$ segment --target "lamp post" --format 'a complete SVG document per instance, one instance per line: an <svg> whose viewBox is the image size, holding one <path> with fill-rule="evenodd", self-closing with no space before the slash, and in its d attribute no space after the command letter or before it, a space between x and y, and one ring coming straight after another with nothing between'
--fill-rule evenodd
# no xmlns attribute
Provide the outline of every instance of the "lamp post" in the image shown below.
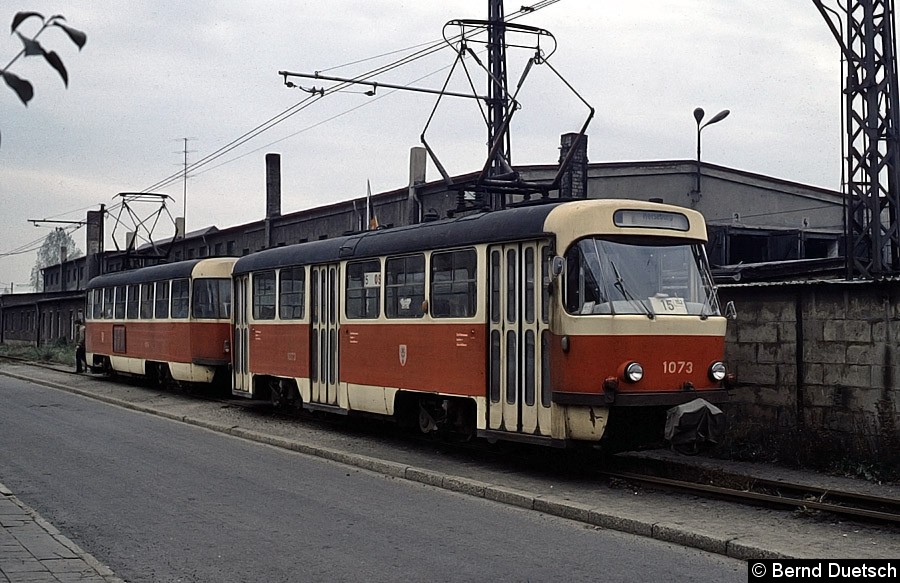
<svg viewBox="0 0 900 583"><path fill-rule="evenodd" d="M708 126L720 122L730 114L729 110L722 110L705 123L701 123L706 113L702 108L698 107L694 109L693 114L697 124L696 157L696 174L695 187L691 194L694 205L699 201L701 193L701 131Z"/></svg>

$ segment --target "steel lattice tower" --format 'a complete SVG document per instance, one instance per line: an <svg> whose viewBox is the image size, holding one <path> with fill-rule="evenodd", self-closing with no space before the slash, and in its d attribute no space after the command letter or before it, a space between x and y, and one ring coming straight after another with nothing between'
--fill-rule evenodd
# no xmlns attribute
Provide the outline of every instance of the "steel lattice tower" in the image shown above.
<svg viewBox="0 0 900 583"><path fill-rule="evenodd" d="M846 64L846 76L844 89L846 135L845 246L848 278L878 278L900 274L900 230L898 226L900 199L898 176L900 164L897 73L893 0L836 0L832 8L823 0L813 0L839 44Z"/></svg>
<svg viewBox="0 0 900 583"><path fill-rule="evenodd" d="M490 163L490 175L495 176L504 172L504 168L511 165L510 152L510 136L508 131L504 131L504 121L508 113L509 105L507 78L507 71L503 0L489 0L489 39L488 46L490 78L488 80L488 148L491 149L497 139L502 141ZM489 206L495 210L506 206L501 194L492 194Z"/></svg>

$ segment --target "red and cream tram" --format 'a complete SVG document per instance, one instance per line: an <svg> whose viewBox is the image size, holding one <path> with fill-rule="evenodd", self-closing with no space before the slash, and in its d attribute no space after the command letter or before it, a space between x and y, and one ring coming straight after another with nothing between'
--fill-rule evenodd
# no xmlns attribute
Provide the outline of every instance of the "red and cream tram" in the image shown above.
<svg viewBox="0 0 900 583"><path fill-rule="evenodd" d="M162 382L170 380L198 383L211 383L217 375L227 381L230 362L232 269L236 258L213 258L186 261L103 275L92 279L87 286L87 300L85 342L87 363L95 370L152 377Z"/></svg>
<svg viewBox="0 0 900 583"><path fill-rule="evenodd" d="M661 411L700 397L712 403L727 399L723 358L726 320L721 313L705 255L706 228L700 213L679 207L627 200L583 200L528 206L266 250L240 258L234 265L233 393L340 413L361 412L392 416L427 431L446 429L487 437L555 444L601 440L611 418Z"/></svg>

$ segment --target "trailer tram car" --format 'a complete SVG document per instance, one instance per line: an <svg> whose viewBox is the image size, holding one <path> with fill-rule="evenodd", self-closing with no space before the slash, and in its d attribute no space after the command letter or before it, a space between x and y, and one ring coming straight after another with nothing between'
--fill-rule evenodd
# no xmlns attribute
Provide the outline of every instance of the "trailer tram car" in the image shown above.
<svg viewBox="0 0 900 583"><path fill-rule="evenodd" d="M149 377L165 384L172 380L189 383L229 382L231 330L232 269L236 258L213 258L192 260L108 274L93 278L88 284L88 304L85 335L86 360L93 370Z"/></svg>
<svg viewBox="0 0 900 583"><path fill-rule="evenodd" d="M560 446L601 440L618 417L626 421L625 432L636 423L650 423L651 414L701 397L712 404L727 399L726 370L723 363L725 327L705 255L706 228L701 214L689 209L654 203L620 200L585 200L533 205L271 249L242 257L234 266L233 394L343 414L361 412L392 416L427 433L436 430Z"/></svg>

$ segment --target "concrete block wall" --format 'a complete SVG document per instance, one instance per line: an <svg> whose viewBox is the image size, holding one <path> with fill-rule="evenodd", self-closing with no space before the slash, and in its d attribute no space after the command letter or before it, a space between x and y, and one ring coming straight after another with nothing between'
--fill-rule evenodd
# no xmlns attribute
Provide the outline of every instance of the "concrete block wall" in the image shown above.
<svg viewBox="0 0 900 583"><path fill-rule="evenodd" d="M792 284L721 286L720 300L735 302L739 318L730 323L726 344L726 357L739 382L729 409L732 448L756 449L760 456L791 458L798 463L831 467L900 467L900 282L817 282Z"/></svg>

